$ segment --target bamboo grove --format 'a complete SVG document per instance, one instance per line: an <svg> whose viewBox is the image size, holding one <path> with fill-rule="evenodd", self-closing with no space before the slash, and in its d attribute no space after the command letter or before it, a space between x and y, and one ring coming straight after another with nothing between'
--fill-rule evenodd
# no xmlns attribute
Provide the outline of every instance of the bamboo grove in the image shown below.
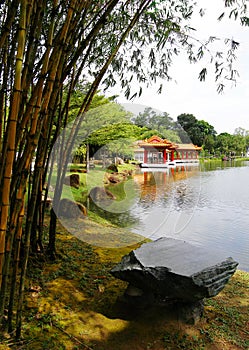
<svg viewBox="0 0 249 350"><path fill-rule="evenodd" d="M192 1L112 0L7 0L1 2L0 13L0 164L0 316L2 327L20 338L22 323L22 311L25 294L25 281L30 251L34 254L46 254L51 258L56 258L56 214L51 210L49 241L45 246L43 236L44 205L47 192L48 165L52 149L58 135L66 126L70 109L70 95L80 81L84 81L86 85L85 93L69 136L66 149L61 150L61 167L57 177L55 195L59 200L68 161L77 132L101 83L107 86L115 86L117 77L128 98L131 94L131 81L134 76L140 88L133 95L141 94L143 84L156 83L158 78L169 79L168 68L179 47L187 48L190 60L195 60L194 45L190 43L191 37L187 34L188 27L185 22L189 20L193 11Z"/></svg>

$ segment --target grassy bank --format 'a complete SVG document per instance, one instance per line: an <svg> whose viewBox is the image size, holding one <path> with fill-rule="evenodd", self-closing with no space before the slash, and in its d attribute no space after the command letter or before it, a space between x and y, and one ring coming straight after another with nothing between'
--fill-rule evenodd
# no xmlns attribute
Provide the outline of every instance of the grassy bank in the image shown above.
<svg viewBox="0 0 249 350"><path fill-rule="evenodd" d="M221 162L223 157L219 157L215 158L216 157L211 158L207 157L200 157L200 162ZM235 161L236 162L249 161L249 157L234 157L236 158L228 159L227 162L231 162Z"/></svg>
<svg viewBox="0 0 249 350"><path fill-rule="evenodd" d="M13 344L12 340L2 339L1 349L7 349L10 344L12 349L32 349L74 350L79 349L112 350L140 350L151 349L155 350L172 349L249 349L249 343L249 274L241 271L237 271L225 288L217 297L206 301L204 316L197 325L186 325L178 321L176 311L172 308L137 310L125 306L120 299L126 288L126 283L113 278L108 271L120 260L122 256L141 244L139 237L121 229L115 234L113 227L100 225L87 220L86 229L89 235L95 235L96 231L100 231L99 247L87 244L68 233L63 227L59 226L57 237L58 260L54 263L49 262L42 256L37 259L30 259L29 274L26 288L27 296L25 306L23 329L23 340L18 344ZM115 241L118 246L120 241L124 242L123 247L115 248ZM108 240L113 243L112 248L106 248Z"/></svg>

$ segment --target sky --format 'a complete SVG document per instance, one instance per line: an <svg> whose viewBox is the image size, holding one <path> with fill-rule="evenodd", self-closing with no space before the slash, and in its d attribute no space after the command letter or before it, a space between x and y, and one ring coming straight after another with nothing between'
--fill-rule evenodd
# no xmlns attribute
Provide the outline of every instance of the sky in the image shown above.
<svg viewBox="0 0 249 350"><path fill-rule="evenodd" d="M198 5L205 9L205 16L201 18L195 15L190 25L197 29L196 34L200 40L207 39L210 35L217 36L221 38L217 45L222 45L225 38L232 38L240 43L237 53L237 58L235 66L239 73L236 84L227 82L223 94L218 94L217 89L217 85L212 74L208 76L205 82L200 82L198 79L199 72L205 65L203 62L199 64L190 64L183 55L176 58L169 74L173 77L172 82L165 82L162 94L157 94L158 85L147 89L144 88L142 96L132 101L127 101L121 90L109 91L110 95L114 93L118 94L117 102L123 104L126 109L136 113L144 110L145 106L151 107L160 111L169 113L170 117L176 120L178 115L185 113L192 114L199 120L205 120L214 127L218 134L222 132L227 132L233 134L236 128L240 127L249 130L249 110L248 106L249 94L249 27L243 27L236 21L227 19L223 19L220 23L217 19L224 9L223 0L198 0ZM207 66L208 72L211 71L211 67Z"/></svg>

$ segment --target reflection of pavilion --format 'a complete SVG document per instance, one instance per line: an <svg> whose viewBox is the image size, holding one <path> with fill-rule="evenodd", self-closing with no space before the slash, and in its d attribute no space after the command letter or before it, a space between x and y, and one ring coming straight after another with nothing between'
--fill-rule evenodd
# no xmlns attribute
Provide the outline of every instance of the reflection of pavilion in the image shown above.
<svg viewBox="0 0 249 350"><path fill-rule="evenodd" d="M143 149L143 160L140 165L141 167L156 168L162 168L170 166L179 164L194 163L198 163L199 161L198 157L201 147L196 146L192 144L176 144L168 140L159 138L158 136L152 136L150 139L138 142L138 146Z"/></svg>
<svg viewBox="0 0 249 350"><path fill-rule="evenodd" d="M133 181L139 186L140 192L140 197L148 203L151 203L155 201L160 197L164 197L165 193L169 193L174 187L173 182L179 182L185 183L185 181L182 181L199 174L199 167L197 167L192 164L185 165L181 165L176 167L161 168L148 169L150 168L142 168L137 172L133 175Z"/></svg>

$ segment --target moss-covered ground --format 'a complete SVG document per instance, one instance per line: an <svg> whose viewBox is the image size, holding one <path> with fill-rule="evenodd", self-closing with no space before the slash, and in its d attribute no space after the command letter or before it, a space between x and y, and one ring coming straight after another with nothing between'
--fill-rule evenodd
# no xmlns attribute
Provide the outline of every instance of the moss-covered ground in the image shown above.
<svg viewBox="0 0 249 350"><path fill-rule="evenodd" d="M120 230L119 235L125 234L124 240L128 243L122 248L115 248L115 235L113 238L113 248L103 248L90 245L70 234L62 227L58 225L57 242L57 251L58 257L55 263L49 262L42 256L30 259L29 273L26 288L26 299L24 312L22 341L16 344L7 339L3 339L1 349L5 349L9 346L13 349L28 349L66 350L87 349L103 350L188 349L249 349L249 274L238 270L221 293L214 298L206 300L204 316L196 325L187 325L180 322L177 318L177 314L173 307L169 308L160 308L138 309L125 305L121 299L126 287L126 283L113 278L109 271L121 258L125 254L139 245L133 235ZM110 238L110 227L106 226L102 234L103 243ZM89 226L89 231L96 229L96 222Z"/></svg>

